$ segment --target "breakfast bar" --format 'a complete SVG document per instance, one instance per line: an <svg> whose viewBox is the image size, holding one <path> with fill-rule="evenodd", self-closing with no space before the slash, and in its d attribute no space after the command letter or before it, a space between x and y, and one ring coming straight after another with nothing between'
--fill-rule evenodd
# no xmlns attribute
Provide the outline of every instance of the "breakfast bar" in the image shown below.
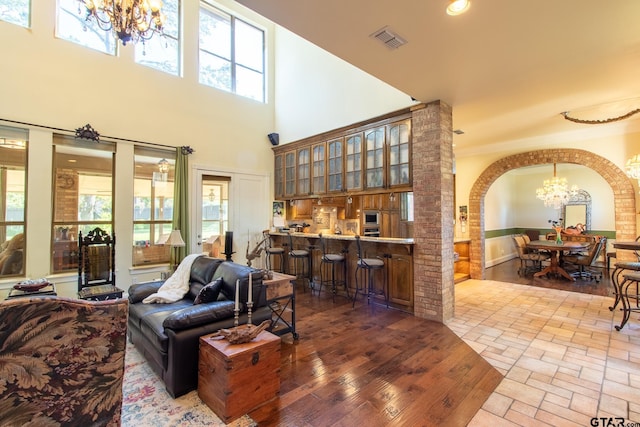
<svg viewBox="0 0 640 427"><path fill-rule="evenodd" d="M385 304L383 292L387 292L390 306L409 312L413 312L414 301L413 278L413 254L414 242L412 238L393 238L361 236L360 240L362 251L362 256L366 258L377 258L383 261L385 265L384 273L374 275L373 285L378 294L375 300ZM321 235L314 233L291 232L291 238L294 248L290 247L288 232L270 232L273 247L281 247L285 249L285 270L291 274L293 267L292 261L286 254L292 249L307 249L311 255L312 275L312 289L320 282L320 270L322 255L319 239ZM355 295L355 272L358 259L355 235L341 234L321 234L325 241L325 252L336 254L344 254L346 259L346 282L351 296ZM343 280L342 272L338 271L338 280ZM356 304L361 304L364 300L359 298ZM279 269L277 262L272 268ZM388 289L384 289L386 283Z"/></svg>

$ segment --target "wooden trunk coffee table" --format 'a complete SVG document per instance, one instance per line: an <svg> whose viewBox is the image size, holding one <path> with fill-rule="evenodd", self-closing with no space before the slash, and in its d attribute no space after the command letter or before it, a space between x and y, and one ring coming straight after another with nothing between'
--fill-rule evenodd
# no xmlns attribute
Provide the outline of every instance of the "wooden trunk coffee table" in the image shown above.
<svg viewBox="0 0 640 427"><path fill-rule="evenodd" d="M240 344L230 344L226 339L212 338L208 335L200 337L199 367L198 380L198 395L224 422L228 423L275 398L279 392L280 352L281 338L264 330L252 342Z"/></svg>

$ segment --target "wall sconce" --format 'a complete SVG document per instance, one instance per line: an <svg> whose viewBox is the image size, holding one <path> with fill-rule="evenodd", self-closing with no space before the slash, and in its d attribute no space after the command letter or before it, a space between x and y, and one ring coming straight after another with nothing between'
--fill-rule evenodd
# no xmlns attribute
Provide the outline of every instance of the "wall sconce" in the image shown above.
<svg viewBox="0 0 640 427"><path fill-rule="evenodd" d="M395 197L395 193L392 192L389 194L389 198L390 202L395 202L396 196Z"/></svg>
<svg viewBox="0 0 640 427"><path fill-rule="evenodd" d="M353 202L353 200L351 196L349 196L351 195L347 196L346 200L347 204L352 204Z"/></svg>
<svg viewBox="0 0 640 427"><path fill-rule="evenodd" d="M291 199L289 202L290 206L294 206L295 204L295 200Z"/></svg>

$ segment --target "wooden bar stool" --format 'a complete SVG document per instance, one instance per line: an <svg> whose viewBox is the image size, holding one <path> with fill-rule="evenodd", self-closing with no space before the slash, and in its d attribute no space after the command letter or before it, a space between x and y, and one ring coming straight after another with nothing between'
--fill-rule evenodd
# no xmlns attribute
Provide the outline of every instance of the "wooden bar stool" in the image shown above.
<svg viewBox="0 0 640 427"><path fill-rule="evenodd" d="M373 273L376 271L381 271L383 275L383 284L382 295L384 296L387 308L389 307L386 272L384 260L380 258L363 258L361 249L360 236L356 235L355 238L356 242L358 259L355 273L356 285L356 291L353 300L352 308L354 307L360 287L358 277L364 274L365 284L362 285L367 287L361 291L363 292L366 288L367 298L367 302L369 305L371 297L377 295L373 283Z"/></svg>
<svg viewBox="0 0 640 427"><path fill-rule="evenodd" d="M271 236L268 230L264 230L263 234L265 241L265 250L266 258L265 262L267 270L280 272L286 274L286 266L284 254L285 254L285 249L281 247L272 247L272 241ZM272 255L280 258L279 266L279 270L272 270Z"/></svg>
<svg viewBox="0 0 640 427"><path fill-rule="evenodd" d="M346 278L347 278L346 258L344 252L340 254L332 253L327 253L325 240L320 233L319 237L322 254L320 268L320 285L318 291L318 296L320 293L324 283L331 284L332 298L335 303L335 296L337 293L337 285L343 285L348 299L350 299ZM342 265L342 280L336 280L336 269L338 265ZM328 268L331 272L331 279L324 276L328 275Z"/></svg>
<svg viewBox="0 0 640 427"><path fill-rule="evenodd" d="M303 283L303 291L306 292L306 288L307 286L312 287L312 276L311 251L304 249L294 249L292 236L290 232L288 235L290 248L288 255L293 261L293 275L296 276L295 283L300 283L299 280L308 282L306 287Z"/></svg>
<svg viewBox="0 0 640 427"><path fill-rule="evenodd" d="M640 311L640 273L636 272L627 272L629 273L623 274L624 280L620 287L621 296L623 317L620 324L615 326L616 331L620 331L629 320L631 312ZM635 304L630 303L634 299Z"/></svg>

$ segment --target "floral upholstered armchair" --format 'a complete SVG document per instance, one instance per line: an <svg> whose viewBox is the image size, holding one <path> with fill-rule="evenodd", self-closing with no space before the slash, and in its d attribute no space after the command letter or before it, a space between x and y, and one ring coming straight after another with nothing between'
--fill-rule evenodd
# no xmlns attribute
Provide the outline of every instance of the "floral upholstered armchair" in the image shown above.
<svg viewBox="0 0 640 427"><path fill-rule="evenodd" d="M124 299L101 301L86 301L52 296L47 297L16 298L0 302L0 426L40 425L47 426L120 426L125 355L128 301Z"/></svg>

